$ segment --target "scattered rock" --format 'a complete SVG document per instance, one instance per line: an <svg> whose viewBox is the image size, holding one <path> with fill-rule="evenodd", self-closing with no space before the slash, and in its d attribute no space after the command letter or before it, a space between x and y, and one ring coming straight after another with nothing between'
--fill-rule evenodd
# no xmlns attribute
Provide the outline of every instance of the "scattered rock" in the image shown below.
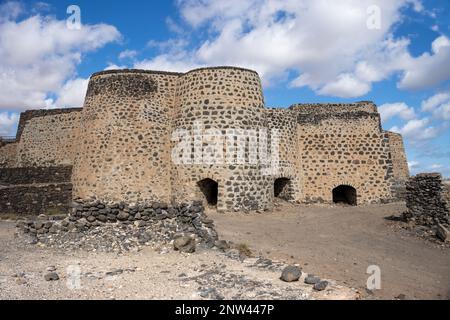
<svg viewBox="0 0 450 320"><path fill-rule="evenodd" d="M313 289L317 291L321 291L325 290L328 285L328 282L326 281L321 281L317 283L316 283L313 288Z"/></svg>
<svg viewBox="0 0 450 320"><path fill-rule="evenodd" d="M281 278L280 279L286 282L291 282L298 281L300 278L302 273L300 268L296 266L287 266L282 272Z"/></svg>
<svg viewBox="0 0 450 320"><path fill-rule="evenodd" d="M230 248L230 246L227 241L223 240L219 240L214 243L214 244L218 249L222 250L226 250Z"/></svg>
<svg viewBox="0 0 450 320"><path fill-rule="evenodd" d="M117 269L107 272L106 273L107 276L115 276L123 273L123 269Z"/></svg>
<svg viewBox="0 0 450 320"><path fill-rule="evenodd" d="M399 294L399 295L395 297L395 299L400 300L405 300L406 299L406 295L404 294Z"/></svg>
<svg viewBox="0 0 450 320"><path fill-rule="evenodd" d="M46 281L58 281L59 279L59 277L57 273L55 272L49 272L51 273L47 273L44 277Z"/></svg>
<svg viewBox="0 0 450 320"><path fill-rule="evenodd" d="M309 275L305 278L304 282L305 284L314 285L320 282L321 280L320 278L313 275Z"/></svg>
<svg viewBox="0 0 450 320"><path fill-rule="evenodd" d="M54 266L50 266L46 268L46 271L51 272L52 272L56 271L56 267Z"/></svg>
<svg viewBox="0 0 450 320"><path fill-rule="evenodd" d="M174 249L174 250L182 252L191 253L195 252L196 246L195 241L193 238L186 236L180 236L175 238L173 243Z"/></svg>
<svg viewBox="0 0 450 320"><path fill-rule="evenodd" d="M446 229L443 225L438 223L436 227L436 235L438 238L444 242L450 242L450 231Z"/></svg>

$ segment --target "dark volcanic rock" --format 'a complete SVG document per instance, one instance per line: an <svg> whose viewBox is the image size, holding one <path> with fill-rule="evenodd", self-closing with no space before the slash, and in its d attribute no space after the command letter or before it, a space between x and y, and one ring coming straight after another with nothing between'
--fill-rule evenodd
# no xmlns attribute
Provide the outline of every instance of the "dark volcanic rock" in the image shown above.
<svg viewBox="0 0 450 320"><path fill-rule="evenodd" d="M281 278L280 279L286 282L291 282L298 281L300 278L302 273L300 268L296 266L287 266L282 272Z"/></svg>

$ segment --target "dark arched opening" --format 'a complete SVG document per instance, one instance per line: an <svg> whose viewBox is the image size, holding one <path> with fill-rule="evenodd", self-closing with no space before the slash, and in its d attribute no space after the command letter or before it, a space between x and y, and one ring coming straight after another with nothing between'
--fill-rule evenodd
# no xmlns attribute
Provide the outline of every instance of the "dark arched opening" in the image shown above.
<svg viewBox="0 0 450 320"><path fill-rule="evenodd" d="M291 180L287 178L279 178L274 181L274 196L278 198L286 200L290 200L291 196Z"/></svg>
<svg viewBox="0 0 450 320"><path fill-rule="evenodd" d="M204 196L204 199L207 201L208 205L213 205L213 206L217 205L218 199L218 183L211 179L207 178L198 182L197 184L200 190Z"/></svg>
<svg viewBox="0 0 450 320"><path fill-rule="evenodd" d="M333 189L332 194L333 192L333 202L335 203L346 204L356 206L357 204L357 194L356 189L350 186L346 185L341 185Z"/></svg>

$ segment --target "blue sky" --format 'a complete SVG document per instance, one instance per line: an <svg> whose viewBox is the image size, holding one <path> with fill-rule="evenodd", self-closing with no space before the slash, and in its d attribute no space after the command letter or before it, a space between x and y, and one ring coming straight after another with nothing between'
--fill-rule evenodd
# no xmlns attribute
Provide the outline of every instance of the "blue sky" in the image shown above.
<svg viewBox="0 0 450 320"><path fill-rule="evenodd" d="M435 171L450 175L450 1L394 0L344 0L340 1L310 0L243 0L105 1L59 1L0 1L0 135L15 135L19 112L29 109L82 106L89 75L99 70L119 68L138 68L177 71L186 71L199 66L234 65L255 69L262 76L267 106L286 107L294 103L311 102L345 102L373 100L379 107L385 129L399 132L404 135L411 173ZM81 29L74 30L67 28L67 7L73 3L80 8Z"/></svg>

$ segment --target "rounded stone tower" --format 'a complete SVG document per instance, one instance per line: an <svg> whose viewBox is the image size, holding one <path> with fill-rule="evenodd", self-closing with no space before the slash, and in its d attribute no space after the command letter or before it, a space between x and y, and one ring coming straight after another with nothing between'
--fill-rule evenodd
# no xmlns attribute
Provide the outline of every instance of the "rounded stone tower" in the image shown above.
<svg viewBox="0 0 450 320"><path fill-rule="evenodd" d="M81 133L79 141L79 151L74 162L72 182L74 198L93 199L109 203L126 202L130 203L153 202L169 202L171 194L170 168L171 164L170 156L171 122L177 81L181 74L135 70L102 71L93 75L90 80L81 119Z"/></svg>
<svg viewBox="0 0 450 320"><path fill-rule="evenodd" d="M263 96L260 79L256 72L244 69L229 67L195 69L179 78L175 105L174 128L184 130L192 134L192 153L189 163L174 164L172 172L173 200L177 202L203 198L211 204L217 204L218 210L251 209L265 209L271 206L272 200L271 177L263 172L258 156L258 143L260 131L267 130Z"/></svg>

